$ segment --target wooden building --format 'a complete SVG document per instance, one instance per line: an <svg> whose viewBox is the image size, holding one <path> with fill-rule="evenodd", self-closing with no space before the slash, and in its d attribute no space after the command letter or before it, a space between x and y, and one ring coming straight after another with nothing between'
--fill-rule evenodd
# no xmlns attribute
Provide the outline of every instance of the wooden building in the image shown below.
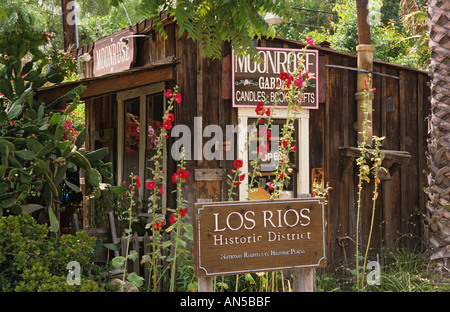
<svg viewBox="0 0 450 312"><path fill-rule="evenodd" d="M78 57L90 55L91 61L84 61L83 72L84 78L79 81L38 90L39 96L45 102L61 95L80 83L88 87L82 97L86 102L86 122L87 134L86 149L91 150L105 146L110 148L110 159L113 163L114 183L120 183L132 171L140 174L141 180L149 177L146 162L152 154L152 147L142 130L139 138L131 138L126 128L127 117L142 120L141 130L152 126L144 121L161 119L165 102L164 91L177 85L184 101L175 107L175 124L187 125L193 131L196 127L236 125L250 122L256 117L254 109L232 107L232 48L225 43L221 60L201 59L198 45L184 35L180 37L175 22L163 17L167 39L156 33L151 20L147 20L81 48L77 52ZM326 46L317 45L312 48L318 51L319 84L318 109L307 109L299 114L296 139L298 148L291 197L311 193L311 180L318 174L332 186L326 208L327 261L330 267L345 266L354 260L357 198L357 167L355 162L357 141L357 133L353 130L357 112L355 96L356 89L357 61L354 55L338 52ZM376 253L403 246L410 248L419 247L422 234L421 214L425 209L425 186L427 118L430 109L427 72L375 60L373 67L373 86L377 89L373 102L373 135L384 136L383 149L388 151L383 165L390 169L391 180L382 182L376 206L374 232L371 245ZM226 176L232 169L232 160L192 159L187 162L192 181L186 187L184 193L191 205L201 199L216 201L227 200ZM362 243L367 241L372 208L370 184L364 191L361 223ZM278 37L258 41L258 46L264 47L298 49L303 47L304 43ZM120 64L97 64L102 54L101 48L108 49L108 45L120 55ZM172 183L168 183L163 203L174 208L175 202ZM165 165L169 180L177 165L168 152ZM192 137L193 149L199 149L209 138L203 138L203 143ZM277 107L274 120L282 120L286 112ZM119 41L130 45L127 51ZM202 117L200 126L194 117ZM169 147L177 139L170 137ZM241 156L237 147L235 158ZM141 194L146 197L144 189Z"/></svg>

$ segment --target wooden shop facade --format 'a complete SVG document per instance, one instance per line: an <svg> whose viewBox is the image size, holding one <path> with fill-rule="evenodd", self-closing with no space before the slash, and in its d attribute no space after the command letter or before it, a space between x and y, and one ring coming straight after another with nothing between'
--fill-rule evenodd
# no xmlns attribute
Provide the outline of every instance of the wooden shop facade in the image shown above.
<svg viewBox="0 0 450 312"><path fill-rule="evenodd" d="M112 162L113 180L109 183L120 184L131 172L138 173L142 181L149 178L148 161L154 153L155 144L149 140L148 132L163 115L166 102L165 91L177 86L183 101L174 107L175 125L187 125L192 133L192 156L186 163L191 175L191 182L185 186L184 193L191 206L198 201L226 201L228 188L226 177L233 167L233 160L228 158L208 160L201 156L201 149L211 138L194 136L195 129L202 132L208 125L217 125L223 129L228 125L249 125L258 117L253 107L237 106L234 102L232 47L225 43L221 60L201 59L198 45L184 35L179 37L177 25L170 18L162 16L167 39L157 33L151 20L147 20L80 48L75 52L77 57L84 59L81 80L37 90L42 102L49 102L81 83L87 89L81 96L86 106L87 151L107 146L111 150L107 160ZM357 119L357 58L353 55L335 51L322 43L307 49L317 51L317 89L313 107L306 108L298 114L295 139L297 147L293 160L290 183L286 187L286 197L298 197L311 194L312 181L329 184L333 188L329 193L326 209L327 261L330 267L345 266L354 259L357 198L357 132L353 129ZM421 189L427 185L423 172L426 168L427 118L430 107L427 72L379 61L373 61L373 85L376 89L373 100L373 134L385 138L382 148L386 154L383 166L390 171L381 184L375 212L374 232L371 245L376 254L398 247L416 248L422 236L421 214L425 209L426 195ZM170 177L176 170L177 163L167 151L164 164L167 180L163 204L175 208L176 199ZM371 216L371 184L364 189L361 222L362 241L367 241ZM279 37L258 40L257 45L264 48L301 49L305 43ZM248 171L249 162L239 138L231 142L224 139L215 144L227 152L234 145L234 158L244 159L244 172ZM274 108L274 123L283 123L286 116L286 108ZM263 172L260 180L266 191L271 172ZM130 122L139 122L140 131L138 135L129 130ZM240 186L239 199L245 199L246 180ZM168 152L177 139L171 136L168 141ZM142 187L141 194L144 199L148 197L147 190ZM200 157L192 157L196 151Z"/></svg>

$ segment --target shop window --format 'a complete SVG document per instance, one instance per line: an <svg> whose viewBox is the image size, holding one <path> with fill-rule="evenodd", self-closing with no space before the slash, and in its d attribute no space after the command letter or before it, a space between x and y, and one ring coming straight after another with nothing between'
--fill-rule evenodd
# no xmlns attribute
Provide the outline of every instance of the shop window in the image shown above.
<svg viewBox="0 0 450 312"><path fill-rule="evenodd" d="M249 183L251 183L253 169L252 164L257 158L256 152L260 154L258 165L260 169L260 174L255 176L253 180L252 188L259 187L272 194L268 184L275 179L279 158L279 148L280 136L283 126L287 120L283 119L275 119L269 129L266 125L258 125L257 130L250 137L248 152L248 174ZM291 152L289 156L290 161L289 163L288 176L283 187L284 197L292 198L297 196L297 190L298 160L297 153ZM293 136L297 142L298 136L298 128L296 124ZM248 119L248 125L253 125L258 120L254 119Z"/></svg>
<svg viewBox="0 0 450 312"><path fill-rule="evenodd" d="M117 132L118 133L117 162L117 184L127 181L131 173L139 175L142 185L146 185L144 181L151 179L151 172L149 169L152 165L150 161L154 154L158 144L157 137L160 132L160 128L162 124L162 119L165 108L164 83L160 83L123 92L117 94L119 120ZM144 203L149 195L145 187L140 187L139 194ZM165 206L165 193L160 203Z"/></svg>
<svg viewBox="0 0 450 312"><path fill-rule="evenodd" d="M129 176L131 172L135 173L139 173L139 161L140 139L141 126L140 109L140 97L135 97L124 101L125 113L124 124L125 122L125 139L124 143L125 145L123 159L123 175L126 180Z"/></svg>

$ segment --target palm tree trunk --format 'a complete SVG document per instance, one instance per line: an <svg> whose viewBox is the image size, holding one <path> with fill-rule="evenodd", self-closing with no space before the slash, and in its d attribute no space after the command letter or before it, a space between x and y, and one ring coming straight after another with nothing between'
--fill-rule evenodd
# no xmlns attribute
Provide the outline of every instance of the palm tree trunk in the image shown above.
<svg viewBox="0 0 450 312"><path fill-rule="evenodd" d="M430 71L431 89L431 114L429 118L430 132L427 157L428 167L429 199L425 219L425 232L430 260L436 264L436 268L445 275L450 273L450 169L450 46L450 0L430 0L428 6L428 18L427 23L430 34L429 47L431 55L431 67Z"/></svg>

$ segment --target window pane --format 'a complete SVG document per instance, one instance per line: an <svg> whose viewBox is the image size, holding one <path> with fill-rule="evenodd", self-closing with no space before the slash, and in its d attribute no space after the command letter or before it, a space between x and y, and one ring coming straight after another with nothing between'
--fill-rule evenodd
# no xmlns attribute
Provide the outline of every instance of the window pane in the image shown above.
<svg viewBox="0 0 450 312"><path fill-rule="evenodd" d="M140 101L139 97L128 99L129 100L124 101L125 109L125 138L124 161L124 167L123 178L127 180L131 172L138 174L139 170L139 147L140 125Z"/></svg>
<svg viewBox="0 0 450 312"><path fill-rule="evenodd" d="M145 160L146 158L145 181L149 181L153 179L153 176L151 168L155 168L151 161L152 158L155 154L159 143L158 140L163 122L164 106L164 100L162 92L161 94L148 95L146 98L147 122L147 134ZM151 191L144 189L144 200L148 198ZM161 207L162 202L160 199L159 204Z"/></svg>
<svg viewBox="0 0 450 312"><path fill-rule="evenodd" d="M257 158L257 153L259 153L260 159L257 165L260 169L261 175L254 178L252 187L259 187L271 193L271 191L268 184L276 178L276 172L278 167L280 138L283 127L286 120L280 119L275 119L270 129L268 129L266 125L257 125L257 131L250 137L249 152L248 150L249 166L248 170L249 174L249 184L251 181L251 172L253 172L252 164ZM283 188L286 197L292 197L296 196L297 157L296 153L291 152L289 156L290 160L288 172L289 178L284 180L285 184ZM298 131L297 126L295 123L294 139L298 137ZM257 120L249 119L247 124L251 125Z"/></svg>

